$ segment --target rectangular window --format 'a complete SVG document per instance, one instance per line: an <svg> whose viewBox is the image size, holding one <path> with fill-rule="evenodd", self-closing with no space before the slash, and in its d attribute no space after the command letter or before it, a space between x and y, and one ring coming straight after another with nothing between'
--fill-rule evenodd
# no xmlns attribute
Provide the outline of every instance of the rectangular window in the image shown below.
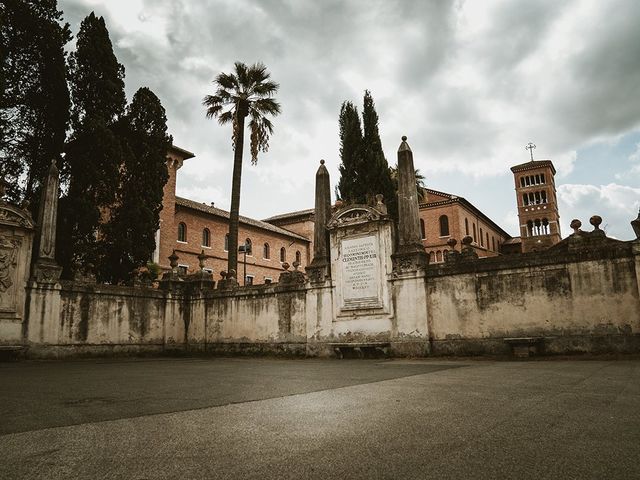
<svg viewBox="0 0 640 480"><path fill-rule="evenodd" d="M177 270L178 274L183 275L187 275L189 266L185 264L179 264L177 268Z"/></svg>
<svg viewBox="0 0 640 480"><path fill-rule="evenodd" d="M271 284L273 282L272 278L266 277L264 279L264 283L267 284Z"/></svg>
<svg viewBox="0 0 640 480"><path fill-rule="evenodd" d="M246 278L245 285L249 286L254 284L254 276L250 275L247 275Z"/></svg>

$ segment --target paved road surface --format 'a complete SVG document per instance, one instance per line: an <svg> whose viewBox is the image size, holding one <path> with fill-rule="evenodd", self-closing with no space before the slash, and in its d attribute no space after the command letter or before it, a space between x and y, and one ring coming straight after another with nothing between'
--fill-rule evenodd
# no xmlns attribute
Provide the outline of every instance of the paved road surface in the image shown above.
<svg viewBox="0 0 640 480"><path fill-rule="evenodd" d="M358 361L246 359L141 359L137 360L93 360L55 363L35 362L0 364L0 479L33 479L107 478L120 479L237 479L372 478L585 479L640 478L640 360L507 362L432 360Z"/></svg>

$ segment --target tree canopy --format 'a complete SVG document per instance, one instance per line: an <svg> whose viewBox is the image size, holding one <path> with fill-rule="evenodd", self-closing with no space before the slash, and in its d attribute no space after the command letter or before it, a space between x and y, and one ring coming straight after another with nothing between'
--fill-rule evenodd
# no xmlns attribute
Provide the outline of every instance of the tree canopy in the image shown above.
<svg viewBox="0 0 640 480"><path fill-rule="evenodd" d="M382 194L387 205L389 213L395 218L397 214L395 192L390 169L384 154L379 133L379 121L372 96L368 90L364 92L362 120L361 124L357 109L352 102L346 101L342 104L339 119L340 155L341 163L339 167L340 177L336 191L337 196L348 203L373 203L376 194Z"/></svg>
<svg viewBox="0 0 640 480"><path fill-rule="evenodd" d="M58 257L66 275L70 275L78 263L95 271L101 262L99 244L104 236L102 229L110 210L114 206L120 182L119 176L124 160L121 140L116 131L116 124L123 114L126 101L124 89L124 68L116 59L104 20L92 13L82 21L77 38L76 50L70 55L69 66L73 104L72 113L72 133L67 146L66 156L70 169L70 177L68 193L61 201L60 237Z"/></svg>
<svg viewBox="0 0 640 480"><path fill-rule="evenodd" d="M58 11L56 0L5 0L0 5L0 50L2 57L2 69L0 77L0 177L4 177L9 183L8 197L15 202L26 200L30 202L33 210L37 209L39 190L52 159L56 161L63 174L67 171L62 155L69 119L70 99L67 85L64 46L71 38L69 25L62 22L62 12Z"/></svg>
<svg viewBox="0 0 640 480"><path fill-rule="evenodd" d="M104 229L103 245L105 258L101 270L101 275L112 284L130 280L136 269L146 264L155 249L155 233L159 227L159 214L162 207L163 188L168 178L166 163L166 153L171 144L171 137L167 134L166 113L159 99L150 89L143 87L136 92L126 114L118 125L117 131L123 143L123 162L120 175L120 186L115 205L111 210L110 218Z"/></svg>

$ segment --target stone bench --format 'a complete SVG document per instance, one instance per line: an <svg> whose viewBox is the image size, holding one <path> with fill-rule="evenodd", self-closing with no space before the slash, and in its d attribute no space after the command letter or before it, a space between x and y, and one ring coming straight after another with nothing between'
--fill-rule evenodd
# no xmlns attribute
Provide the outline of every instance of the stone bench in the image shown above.
<svg viewBox="0 0 640 480"><path fill-rule="evenodd" d="M385 358L388 354L390 343L388 342L360 342L348 343L329 343L330 347L332 347L338 359L349 358L356 358L360 359L369 358Z"/></svg>
<svg viewBox="0 0 640 480"><path fill-rule="evenodd" d="M23 356L27 349L27 347L22 345L0 345L0 361L11 361L16 360Z"/></svg>
<svg viewBox="0 0 640 480"><path fill-rule="evenodd" d="M503 338L504 342L510 345L513 356L520 358L527 358L542 353L542 349L544 346L545 337L515 337L513 338Z"/></svg>

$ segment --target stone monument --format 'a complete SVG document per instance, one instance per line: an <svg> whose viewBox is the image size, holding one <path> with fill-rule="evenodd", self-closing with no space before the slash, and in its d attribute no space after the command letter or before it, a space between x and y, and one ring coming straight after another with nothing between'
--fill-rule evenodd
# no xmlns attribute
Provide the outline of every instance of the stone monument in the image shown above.
<svg viewBox="0 0 640 480"><path fill-rule="evenodd" d="M365 315L389 314L391 309L387 279L391 273L392 231L392 222L382 201L382 195L377 195L378 202L375 207L357 204L347 206L336 211L328 223L331 242L331 276L336 286L336 318L353 317Z"/></svg>
<svg viewBox="0 0 640 480"><path fill-rule="evenodd" d="M28 211L11 204L3 200L6 183L2 182L0 186L0 342L4 345L19 345L23 343L23 322L25 318L26 287L29 276L29 267L31 263L32 244L35 225Z"/></svg>

